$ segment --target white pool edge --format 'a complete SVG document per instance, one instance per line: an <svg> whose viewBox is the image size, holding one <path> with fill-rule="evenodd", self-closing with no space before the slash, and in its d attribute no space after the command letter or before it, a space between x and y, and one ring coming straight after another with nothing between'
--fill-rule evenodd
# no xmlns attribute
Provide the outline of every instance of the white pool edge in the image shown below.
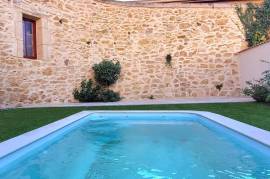
<svg viewBox="0 0 270 179"><path fill-rule="evenodd" d="M176 113L187 113L196 114L202 116L219 124L237 132L252 139L265 145L270 147L270 132L238 121L221 115L210 112L202 111L175 110L167 111L154 110L150 111L103 111L97 110L99 111L83 111L72 115L57 121L44 126L26 133L20 135L0 143L0 159L40 139L58 130L91 114L96 113L116 113L120 112L129 113L129 112L134 113L139 113L143 112L152 113L158 112L171 113L169 112Z"/></svg>
<svg viewBox="0 0 270 179"><path fill-rule="evenodd" d="M77 113L67 117L54 122L41 127L31 131L25 133L0 143L0 159L11 153L16 151L23 147L28 145L52 133L74 122L79 120L84 117L92 113L88 111L83 111L78 113Z"/></svg>

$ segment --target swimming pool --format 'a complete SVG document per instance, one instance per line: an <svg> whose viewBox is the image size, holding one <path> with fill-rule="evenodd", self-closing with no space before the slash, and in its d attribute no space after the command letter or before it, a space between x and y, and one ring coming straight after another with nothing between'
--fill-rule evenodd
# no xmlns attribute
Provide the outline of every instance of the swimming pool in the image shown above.
<svg viewBox="0 0 270 179"><path fill-rule="evenodd" d="M122 179L153 178L157 179L188 178L243 178L247 179L258 178L270 178L270 150L268 146L247 137L216 122L195 113L179 112L89 112L90 113L78 120L74 120L60 129L53 132L19 149L1 157L0 162L0 178L6 179L23 178L53 178L78 179L82 178L95 179Z"/></svg>

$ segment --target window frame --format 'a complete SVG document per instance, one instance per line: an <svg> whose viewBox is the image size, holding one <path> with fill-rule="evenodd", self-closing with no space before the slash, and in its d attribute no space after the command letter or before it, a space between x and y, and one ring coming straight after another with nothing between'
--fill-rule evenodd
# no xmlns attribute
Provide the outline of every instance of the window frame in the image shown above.
<svg viewBox="0 0 270 179"><path fill-rule="evenodd" d="M24 25L24 21L27 21L32 23L33 32L33 36L32 41L33 45L32 49L33 55L29 56L25 55L24 53L26 46L26 41L23 40L23 56L24 58L33 59L37 59L37 45L36 30L36 20L31 19L26 17L23 17L23 25L22 23L23 27L23 38L26 39L25 35L27 34L25 33L24 32L25 31L24 28L25 28Z"/></svg>

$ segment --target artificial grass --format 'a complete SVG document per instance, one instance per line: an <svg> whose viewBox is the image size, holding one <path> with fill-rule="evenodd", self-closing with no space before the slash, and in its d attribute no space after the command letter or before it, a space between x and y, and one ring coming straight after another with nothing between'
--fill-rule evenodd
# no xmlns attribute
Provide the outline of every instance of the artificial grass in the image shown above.
<svg viewBox="0 0 270 179"><path fill-rule="evenodd" d="M270 131L270 106L265 104L259 103L227 103L205 104L179 104L157 105L126 106L115 106L93 107L68 107L46 108L15 109L0 110L0 142L16 136L23 133L37 128L60 119L83 110L193 110L208 111L220 114L257 127Z"/></svg>

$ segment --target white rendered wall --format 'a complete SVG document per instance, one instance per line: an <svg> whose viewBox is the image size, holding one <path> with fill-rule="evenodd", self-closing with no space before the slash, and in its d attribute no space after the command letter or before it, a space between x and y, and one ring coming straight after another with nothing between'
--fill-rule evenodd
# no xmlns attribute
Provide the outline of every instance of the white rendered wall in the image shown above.
<svg viewBox="0 0 270 179"><path fill-rule="evenodd" d="M240 83L242 89L246 86L246 81L254 80L258 80L262 77L262 73L267 70L270 70L270 42L263 44L256 47L245 50L239 53L238 54L239 63L240 73Z"/></svg>

